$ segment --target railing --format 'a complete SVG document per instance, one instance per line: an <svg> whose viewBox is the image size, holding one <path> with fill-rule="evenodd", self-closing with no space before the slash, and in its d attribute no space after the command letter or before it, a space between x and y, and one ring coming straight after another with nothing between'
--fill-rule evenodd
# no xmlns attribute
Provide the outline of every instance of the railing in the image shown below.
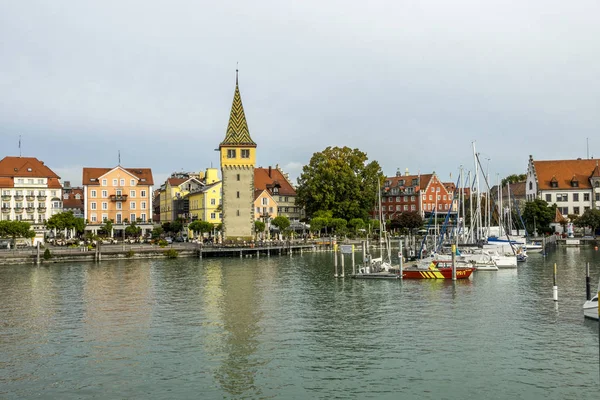
<svg viewBox="0 0 600 400"><path fill-rule="evenodd" d="M4 201L10 201L11 199L11 195L2 195L1 198Z"/></svg>
<svg viewBox="0 0 600 400"><path fill-rule="evenodd" d="M15 195L14 198L17 201L22 201L23 199L23 195Z"/></svg>
<svg viewBox="0 0 600 400"><path fill-rule="evenodd" d="M2 213L10 213L11 209L12 208L6 207L2 207Z"/></svg>
<svg viewBox="0 0 600 400"><path fill-rule="evenodd" d="M45 212L47 209L47 207L45 206L39 206L38 209L40 212Z"/></svg>
<svg viewBox="0 0 600 400"><path fill-rule="evenodd" d="M37 197L38 201L45 201L47 197L46 195L38 195Z"/></svg>
<svg viewBox="0 0 600 400"><path fill-rule="evenodd" d="M111 201L126 201L128 197L128 195L111 195L109 196Z"/></svg>
<svg viewBox="0 0 600 400"><path fill-rule="evenodd" d="M16 208L15 206L15 212L19 213L23 212L24 208L22 207L17 206Z"/></svg>
<svg viewBox="0 0 600 400"><path fill-rule="evenodd" d="M35 211L35 207L27 207L26 210L27 213L33 213Z"/></svg>
<svg viewBox="0 0 600 400"><path fill-rule="evenodd" d="M27 195L26 198L27 201L33 201L35 200L35 196L33 195Z"/></svg>

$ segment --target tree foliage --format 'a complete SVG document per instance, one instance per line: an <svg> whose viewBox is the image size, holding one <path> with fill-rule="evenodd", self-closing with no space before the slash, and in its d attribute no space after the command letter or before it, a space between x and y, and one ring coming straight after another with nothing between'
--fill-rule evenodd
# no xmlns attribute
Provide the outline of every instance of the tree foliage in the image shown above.
<svg viewBox="0 0 600 400"><path fill-rule="evenodd" d="M125 228L125 234L130 237L134 237L136 238L140 236L142 231L140 227L137 226L135 222L131 222L131 224Z"/></svg>
<svg viewBox="0 0 600 400"><path fill-rule="evenodd" d="M510 183L510 184L527 181L526 180L528 175L524 174L513 174L504 178L501 183L503 187Z"/></svg>
<svg viewBox="0 0 600 400"><path fill-rule="evenodd" d="M177 220L177 221L170 222L166 222L162 224L162 227L165 233L177 233L181 231L183 227L183 223L182 222Z"/></svg>
<svg viewBox="0 0 600 400"><path fill-rule="evenodd" d="M534 232L534 228L540 232L546 232L550 231L549 225L554 219L556 211L556 206L549 206L546 201L539 199L535 199L534 201L528 202L525 205L523 213L523 218L528 232Z"/></svg>
<svg viewBox="0 0 600 400"><path fill-rule="evenodd" d="M290 224L291 224L289 219L285 216L276 216L271 222L272 225L278 228L280 232L282 232L289 228Z"/></svg>
<svg viewBox="0 0 600 400"><path fill-rule="evenodd" d="M600 210L596 209L587 209L574 223L575 225L581 227L590 227L592 230L592 234L595 234L597 228L600 227Z"/></svg>
<svg viewBox="0 0 600 400"><path fill-rule="evenodd" d="M354 233L358 233L360 230L365 228L365 223L363 219L359 218L353 218L348 221L348 228Z"/></svg>
<svg viewBox="0 0 600 400"><path fill-rule="evenodd" d="M331 211L332 217L346 219L359 218L366 219L373 208L377 196L378 180L383 179L383 174L377 161L368 162L368 156L358 149L352 149L348 147L328 147L321 152L314 153L308 165L303 166L303 171L298 180L297 197L297 204L305 208L308 217L313 217L316 211Z"/></svg>
<svg viewBox="0 0 600 400"><path fill-rule="evenodd" d="M333 232L339 235L346 233L347 229L347 222L345 219L341 218L332 218L330 224L331 227Z"/></svg>
<svg viewBox="0 0 600 400"><path fill-rule="evenodd" d="M190 230L196 234L201 233L199 234L210 233L213 229L214 228L213 224L207 221L200 221L196 220L198 221L194 221L188 225L188 229Z"/></svg>
<svg viewBox="0 0 600 400"><path fill-rule="evenodd" d="M310 220L310 229L312 232L319 233L328 226L328 219L321 217L316 217Z"/></svg>
<svg viewBox="0 0 600 400"><path fill-rule="evenodd" d="M30 238L35 237L35 231L31 230L31 226L28 222L22 221L6 221L2 220L4 221L0 221L0 237L6 237L13 238L13 240L17 238Z"/></svg>
<svg viewBox="0 0 600 400"><path fill-rule="evenodd" d="M59 213L51 216L46 222L46 228L51 229L56 229L57 231L61 231L65 229L74 229L78 234L82 234L85 229L85 221L83 218L79 218L75 217L72 211L67 211L65 212Z"/></svg>
<svg viewBox="0 0 600 400"><path fill-rule="evenodd" d="M258 220L254 222L254 229L256 233L260 233L264 232L266 225L263 221L260 221Z"/></svg>
<svg viewBox="0 0 600 400"><path fill-rule="evenodd" d="M397 216L395 223L401 228L404 228L410 231L417 229L423 226L423 220L421 216L418 212L404 212Z"/></svg>

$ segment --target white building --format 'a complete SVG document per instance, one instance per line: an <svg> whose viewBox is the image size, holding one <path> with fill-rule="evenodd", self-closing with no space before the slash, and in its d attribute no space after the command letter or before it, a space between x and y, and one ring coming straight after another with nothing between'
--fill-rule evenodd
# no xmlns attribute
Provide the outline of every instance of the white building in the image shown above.
<svg viewBox="0 0 600 400"><path fill-rule="evenodd" d="M530 155L527 172L526 191L527 202L537 198L544 200L550 205L556 204L561 214L565 217L569 214L581 215L589 208L600 208L600 169L598 165L598 160L593 159L561 160L535 161Z"/></svg>

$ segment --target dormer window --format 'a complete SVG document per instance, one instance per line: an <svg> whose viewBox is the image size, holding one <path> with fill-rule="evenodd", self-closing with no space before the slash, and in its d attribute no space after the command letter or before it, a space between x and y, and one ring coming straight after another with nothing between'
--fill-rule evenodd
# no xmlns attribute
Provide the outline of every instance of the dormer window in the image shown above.
<svg viewBox="0 0 600 400"><path fill-rule="evenodd" d="M75 197L77 200L81 199L81 195L80 194L76 194Z"/></svg>
<svg viewBox="0 0 600 400"><path fill-rule="evenodd" d="M579 182L577 181L571 181L571 186L574 187L579 187Z"/></svg>
<svg viewBox="0 0 600 400"><path fill-rule="evenodd" d="M553 188L558 188L558 182L556 178L556 177L553 176L553 177L550 182L550 186Z"/></svg>
<svg viewBox="0 0 600 400"><path fill-rule="evenodd" d="M276 194L280 193L279 192L279 188L278 187L274 187L273 189L273 193Z"/></svg>

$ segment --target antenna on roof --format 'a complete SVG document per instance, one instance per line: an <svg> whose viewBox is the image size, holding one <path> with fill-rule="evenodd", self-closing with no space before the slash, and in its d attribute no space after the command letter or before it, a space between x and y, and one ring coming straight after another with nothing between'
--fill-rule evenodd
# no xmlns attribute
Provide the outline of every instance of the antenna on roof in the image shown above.
<svg viewBox="0 0 600 400"><path fill-rule="evenodd" d="M19 149L19 157L22 157L21 148L21 135L19 135L19 145L18 143Z"/></svg>
<svg viewBox="0 0 600 400"><path fill-rule="evenodd" d="M118 150L118 165L120 166L121 163L120 150Z"/></svg>

